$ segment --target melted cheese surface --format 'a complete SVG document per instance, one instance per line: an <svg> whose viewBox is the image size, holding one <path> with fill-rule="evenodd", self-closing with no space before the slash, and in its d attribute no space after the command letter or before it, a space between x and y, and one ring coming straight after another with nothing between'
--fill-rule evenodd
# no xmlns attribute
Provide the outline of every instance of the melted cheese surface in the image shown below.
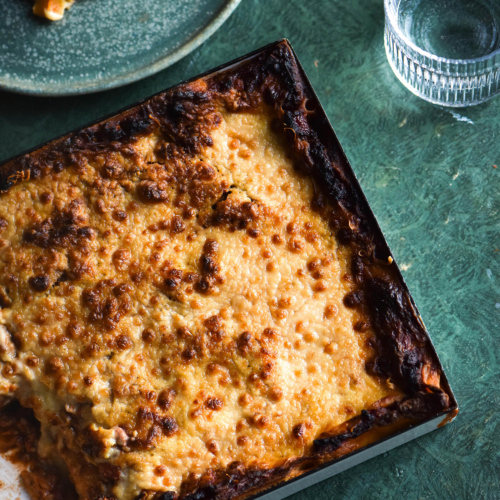
<svg viewBox="0 0 500 500"><path fill-rule="evenodd" d="M368 342L372 331L355 332L353 312L345 307L342 299L351 289L347 251L338 246L326 221L310 207L315 190L311 179L298 175L271 127L271 115L221 112L223 120L212 134L213 146L191 161L193 169L208 169L211 187L195 193L203 199L196 208L174 204L176 185L152 153L159 139L151 135L134 146L135 156L125 158L114 152L101 160L92 160L79 172L71 169L14 187L0 198L0 217L6 221L0 241L0 282L12 304L0 312L7 331L2 331L2 393L19 398L33 409L43 428L42 452L49 457L55 449L82 450L87 461L98 466L107 463L120 468L119 478L112 492L119 500L133 500L142 490L179 491L183 481L238 460L248 466L273 467L307 452L315 438L356 415L375 402L396 392L366 372L365 363L374 353ZM145 174L166 184L163 203L142 202L134 186ZM190 274L204 274L211 275L209 294L190 282ZM57 221L66 217L76 228L70 235L58 234ZM133 183L118 181L108 172L124 167ZM80 228L92 227L93 237L80 241ZM85 485L76 482L81 498L89 498ZM92 440L73 435L70 424ZM245 212L248 224L239 219ZM213 218L221 206L221 217Z"/></svg>

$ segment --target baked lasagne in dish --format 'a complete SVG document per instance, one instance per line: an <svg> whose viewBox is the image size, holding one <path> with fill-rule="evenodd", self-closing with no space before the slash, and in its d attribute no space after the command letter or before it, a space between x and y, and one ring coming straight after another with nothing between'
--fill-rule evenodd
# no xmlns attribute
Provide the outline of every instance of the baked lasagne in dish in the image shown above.
<svg viewBox="0 0 500 500"><path fill-rule="evenodd" d="M226 68L164 92L122 113L48 144L0 166L0 328L2 413L0 424L12 442L25 461L24 484L33 499L128 500L160 500L245 499L451 408L453 398L420 318L341 149L286 40Z"/></svg>
<svg viewBox="0 0 500 500"><path fill-rule="evenodd" d="M35 0L35 4L33 9L34 14L40 17L43 17L53 21L61 20L64 16L65 10L70 8L74 2L74 0Z"/></svg>

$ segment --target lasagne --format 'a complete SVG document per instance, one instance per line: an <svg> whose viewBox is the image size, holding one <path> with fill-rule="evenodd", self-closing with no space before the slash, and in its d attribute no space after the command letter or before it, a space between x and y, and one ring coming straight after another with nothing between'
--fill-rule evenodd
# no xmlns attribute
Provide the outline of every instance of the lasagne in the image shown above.
<svg viewBox="0 0 500 500"><path fill-rule="evenodd" d="M40 17L43 17L53 21L61 20L64 16L65 10L69 9L74 2L74 0L35 0L35 4L33 9L34 14Z"/></svg>
<svg viewBox="0 0 500 500"><path fill-rule="evenodd" d="M306 472L417 422L450 410L452 397L420 318L331 129L287 42L281 42L225 69L168 90L120 114L45 145L0 167L0 321L2 424L30 426L32 438L15 440L27 459L24 482L33 499L128 500L243 499Z"/></svg>

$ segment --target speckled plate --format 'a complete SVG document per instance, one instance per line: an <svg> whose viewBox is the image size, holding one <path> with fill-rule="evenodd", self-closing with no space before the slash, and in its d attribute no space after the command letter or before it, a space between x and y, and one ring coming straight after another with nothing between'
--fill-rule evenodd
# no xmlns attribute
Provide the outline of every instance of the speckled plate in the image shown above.
<svg viewBox="0 0 500 500"><path fill-rule="evenodd" d="M47 96L79 94L95 92L120 86L154 74L182 58L213 34L229 16L241 0L78 0L61 21L53 22L37 18L31 12L33 0L0 0L0 89L23 93Z"/></svg>

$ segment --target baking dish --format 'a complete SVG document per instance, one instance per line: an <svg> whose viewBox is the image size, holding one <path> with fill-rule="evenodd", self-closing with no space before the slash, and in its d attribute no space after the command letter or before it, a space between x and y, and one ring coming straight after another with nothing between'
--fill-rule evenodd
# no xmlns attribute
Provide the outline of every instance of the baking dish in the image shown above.
<svg viewBox="0 0 500 500"><path fill-rule="evenodd" d="M32 494L47 479L43 468L34 474L39 455L57 465L54 450L61 456L82 499L128 499L281 498L429 431L456 415L457 405L414 302L330 124L288 41L280 41L4 163L0 169L0 215L3 230L2 309L3 335L2 394L32 408L42 425L39 451L29 452L32 470L23 474Z"/></svg>

